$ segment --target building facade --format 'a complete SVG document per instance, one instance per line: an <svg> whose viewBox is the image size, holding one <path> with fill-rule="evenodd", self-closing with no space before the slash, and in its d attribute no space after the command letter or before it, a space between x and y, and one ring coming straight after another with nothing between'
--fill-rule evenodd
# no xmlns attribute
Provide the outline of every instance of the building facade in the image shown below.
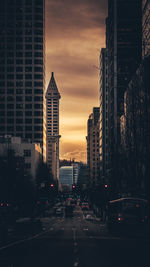
<svg viewBox="0 0 150 267"><path fill-rule="evenodd" d="M125 165L123 166L125 170L124 172L125 176L125 182L126 190L131 193L135 193L140 194L149 199L150 197L150 166L149 162L150 146L150 93L149 89L150 79L149 71L150 67L150 56L147 56L140 65L129 84L125 93L124 102L125 107L124 118L125 118L122 131L122 140L124 140L123 145L124 161Z"/></svg>
<svg viewBox="0 0 150 267"><path fill-rule="evenodd" d="M87 124L87 138L86 136L87 144L87 156L88 174L88 186L91 187L97 185L97 184L99 181L99 170L100 166L99 161L99 123L99 107L95 107L93 108L93 112L94 113L90 114Z"/></svg>
<svg viewBox="0 0 150 267"><path fill-rule="evenodd" d="M47 89L46 96L46 160L51 173L52 173L53 177L58 180L59 178L59 141L60 137L59 132L59 102L60 96L54 77L54 73L52 72L50 81Z"/></svg>
<svg viewBox="0 0 150 267"><path fill-rule="evenodd" d="M143 57L148 56L150 53L150 0L143 0L142 3L142 25L143 41L143 47L142 47L143 49L142 54L143 52Z"/></svg>
<svg viewBox="0 0 150 267"><path fill-rule="evenodd" d="M73 172L73 182L74 186L76 183L77 185L78 179L80 168L80 164L75 162L73 164L72 162Z"/></svg>
<svg viewBox="0 0 150 267"><path fill-rule="evenodd" d="M60 181L60 189L63 191L72 191L73 179L73 166L63 166L65 167L61 167L59 173L61 174L59 175Z"/></svg>
<svg viewBox="0 0 150 267"><path fill-rule="evenodd" d="M107 51L106 47L101 49L100 60L100 106L99 129L99 141L100 165L100 176L106 179L107 174L108 158L108 72L107 68L108 64L107 59Z"/></svg>
<svg viewBox="0 0 150 267"><path fill-rule="evenodd" d="M25 139L21 139L20 137L2 136L4 137L0 137L0 156L1 154L4 158L7 154L8 150L12 150L14 151L16 156L22 157L24 161L24 170L30 174L34 180L36 176L36 172L38 165L42 158L42 149L39 143L32 143Z"/></svg>
<svg viewBox="0 0 150 267"><path fill-rule="evenodd" d="M45 84L45 68L44 64L45 50L45 39L44 35L45 21L45 0L36 0L32 1L28 0L17 0L13 1L7 0L1 0L0 3L0 129L1 135L10 135L23 138L27 138L36 143L40 143L43 147L43 154L45 158L46 147L45 124L45 108L44 104Z"/></svg>
<svg viewBox="0 0 150 267"><path fill-rule="evenodd" d="M120 147L120 118L123 114L124 110L124 93L126 89L128 84L136 70L141 61L142 53L142 27L141 23L142 17L142 1L140 0L135 1L133 0L128 1L124 0L108 0L108 17L106 23L106 47L108 51L108 124L109 130L108 134L109 144L109 162L108 171L111 178L110 178L113 184L111 186L116 188L116 191L119 185L119 181L120 181L118 172Z"/></svg>

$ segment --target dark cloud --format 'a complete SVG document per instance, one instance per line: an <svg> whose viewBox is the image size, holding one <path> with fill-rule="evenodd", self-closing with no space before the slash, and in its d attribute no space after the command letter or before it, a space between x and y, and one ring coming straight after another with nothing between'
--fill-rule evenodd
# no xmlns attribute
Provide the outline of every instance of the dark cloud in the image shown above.
<svg viewBox="0 0 150 267"><path fill-rule="evenodd" d="M71 35L77 31L78 35L82 30L99 27L103 27L105 18L106 16L106 5L107 1L103 0L104 1L88 0L90 1L84 0L78 0L74 1L68 0L47 0L46 10L47 14L47 31L49 31L50 29L52 36L53 34L57 35L62 34L65 36L70 34L71 32ZM56 30L59 29L59 31Z"/></svg>

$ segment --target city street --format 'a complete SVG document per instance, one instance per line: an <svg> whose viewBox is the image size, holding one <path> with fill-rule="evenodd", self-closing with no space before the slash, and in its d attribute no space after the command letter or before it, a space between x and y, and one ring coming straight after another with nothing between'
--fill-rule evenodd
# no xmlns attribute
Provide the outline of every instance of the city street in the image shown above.
<svg viewBox="0 0 150 267"><path fill-rule="evenodd" d="M129 236L129 237L117 235L117 236L108 234L106 226L96 218L91 221L86 220L80 207L76 207L75 209L73 218L56 217L43 219L43 226L45 223L45 231L35 235L18 240L13 241L0 247L0 267L23 267L38 266L42 267L46 266L57 267L79 267L117 267L125 267L150 266L150 258L149 254L150 246L150 238L147 236Z"/></svg>

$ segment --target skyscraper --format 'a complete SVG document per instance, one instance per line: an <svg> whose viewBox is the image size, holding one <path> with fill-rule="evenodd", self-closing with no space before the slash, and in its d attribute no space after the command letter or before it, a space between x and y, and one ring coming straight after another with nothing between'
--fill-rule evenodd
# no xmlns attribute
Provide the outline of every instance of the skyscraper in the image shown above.
<svg viewBox="0 0 150 267"><path fill-rule="evenodd" d="M43 0L1 0L0 3L0 131L1 135L6 135L19 136L25 138L31 139L32 142L37 142L42 144L45 157L45 148L46 142L45 138L44 115L44 104L43 99L45 86L44 59L45 54L44 33L45 21L44 23L45 1Z"/></svg>
<svg viewBox="0 0 150 267"><path fill-rule="evenodd" d="M102 48L101 50L100 57L100 113L99 124L100 130L99 128L100 134L99 132L100 157L100 176L106 177L107 176L106 169L107 171L108 161L108 73L107 68L108 64L107 59L107 50L106 48Z"/></svg>
<svg viewBox="0 0 150 267"><path fill-rule="evenodd" d="M94 107L93 109L93 113L90 114L87 124L87 138L86 136L87 142L87 158L88 172L89 177L88 186L97 185L99 177L99 107Z"/></svg>
<svg viewBox="0 0 150 267"><path fill-rule="evenodd" d="M128 84L136 70L141 61L142 51L142 27L141 23L142 17L142 0L132 0L128 1L124 0L108 0L108 13L106 33L106 43L108 51L108 97L109 135L109 167L110 171L114 177L117 177L117 174L113 172L116 170L117 159L120 146L120 118L123 113L124 93L126 89Z"/></svg>
<svg viewBox="0 0 150 267"><path fill-rule="evenodd" d="M46 96L46 159L48 166L50 170L53 175L54 179L59 179L59 137L60 139L59 130L59 103L60 95L55 81L53 72L52 72L50 81L47 89Z"/></svg>
<svg viewBox="0 0 150 267"><path fill-rule="evenodd" d="M142 24L143 40L143 57L150 55L150 0L142 0Z"/></svg>

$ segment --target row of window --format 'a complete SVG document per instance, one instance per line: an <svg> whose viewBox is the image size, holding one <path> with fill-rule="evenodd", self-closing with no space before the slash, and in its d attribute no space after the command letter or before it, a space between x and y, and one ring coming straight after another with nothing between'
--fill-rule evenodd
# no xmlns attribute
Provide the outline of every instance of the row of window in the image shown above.
<svg viewBox="0 0 150 267"><path fill-rule="evenodd" d="M33 123L32 119L25 119L25 123L28 124L32 124ZM9 119L8 117L7 122L7 124L14 124L14 119ZM23 124L23 119L16 119L16 124ZM2 124L0 125L5 124L5 122L4 118L0 118L0 124ZM34 123L37 123L37 120L35 118ZM41 119L39 122L38 120L39 125L41 123ZM42 128L42 125L39 126ZM36 126L36 127L40 127L38 126L40 125Z"/></svg>
<svg viewBox="0 0 150 267"><path fill-rule="evenodd" d="M43 87L43 81L33 81L35 82L29 81L25 81L25 86L28 87L32 87L33 84L34 86L35 87ZM16 87L22 87L24 86L23 81L20 81L16 80ZM14 87L15 83L14 81L7 81L7 87ZM5 81L0 81L0 87L4 87L5 85Z"/></svg>
<svg viewBox="0 0 150 267"><path fill-rule="evenodd" d="M25 72L27 73L31 72L32 74L33 70L35 72L43 72L43 67L40 67L40 66L32 68L32 66L29 66L25 67ZM15 70L18 74L18 72L22 72L24 71L23 67L20 66L15 68L10 66L7 66L6 70L8 74L10 72L15 72ZM0 73L3 73L3 74L0 75L4 75L4 73L2 72L5 72L5 68L4 66L0 66Z"/></svg>
<svg viewBox="0 0 150 267"><path fill-rule="evenodd" d="M41 121L43 117L43 112L41 111L34 111L34 116L41 117ZM9 110L11 111L7 111L7 116L10 117L14 117L14 110ZM16 112L16 117L23 117L24 112L19 110L19 111ZM33 116L32 111L26 111L25 114L25 116L30 116L28 117ZM5 112L1 110L0 111L0 116L3 116L1 117L5 116Z"/></svg>
<svg viewBox="0 0 150 267"><path fill-rule="evenodd" d="M15 136L18 136L23 138L23 137L32 139L33 137L35 141L35 138L37 142L40 142L43 136L41 133L33 133L35 134L30 133L26 133L24 134L23 132L19 132L19 131L15 133ZM12 135L13 137L14 133L13 129L9 128L8 127L7 132L10 134L8 135ZM5 133L5 129L2 127L0 127L0 131Z"/></svg>

